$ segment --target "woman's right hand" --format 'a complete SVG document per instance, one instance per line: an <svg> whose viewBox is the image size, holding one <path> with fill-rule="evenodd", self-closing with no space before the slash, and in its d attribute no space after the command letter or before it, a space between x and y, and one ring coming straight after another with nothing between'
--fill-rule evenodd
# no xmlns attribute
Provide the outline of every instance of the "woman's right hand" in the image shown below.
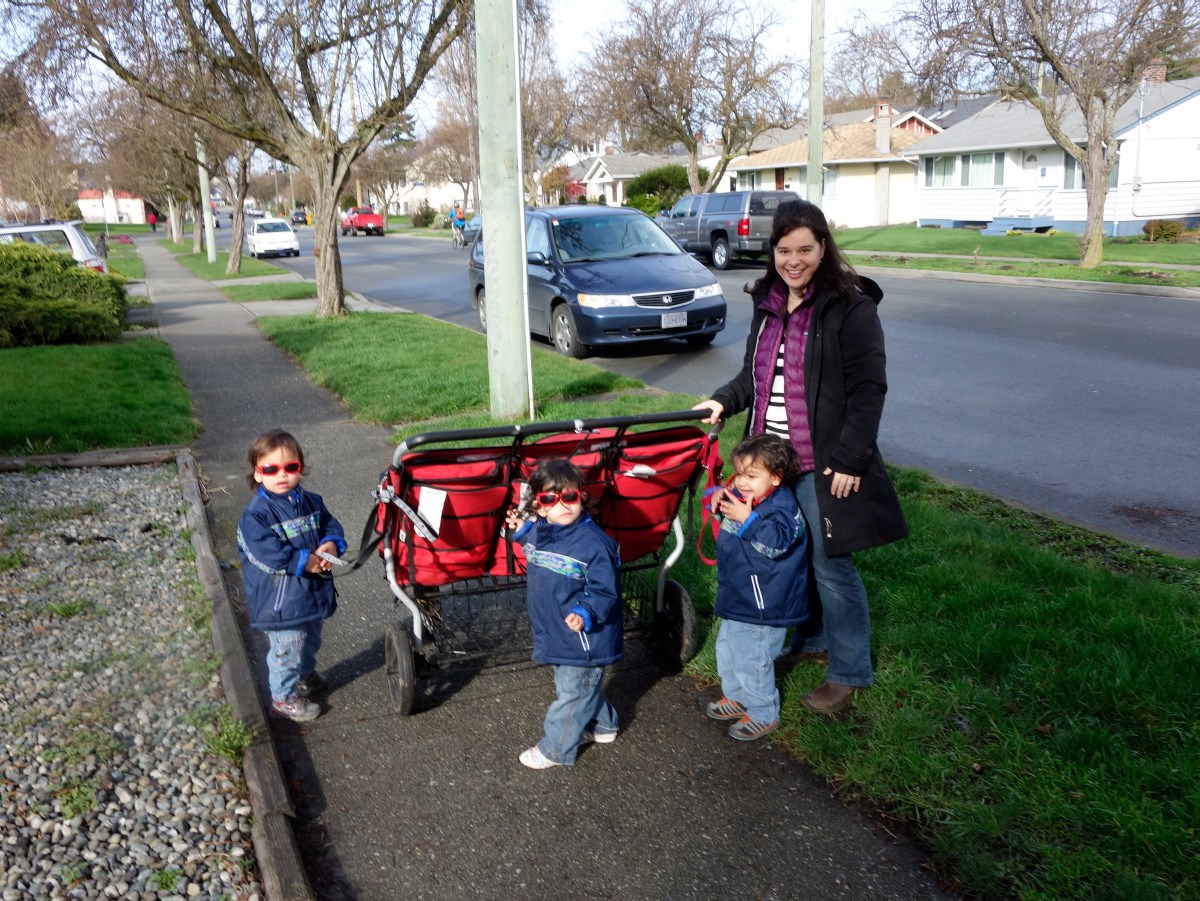
<svg viewBox="0 0 1200 901"><path fill-rule="evenodd" d="M693 410L700 410L704 409L708 410L710 415L699 421L709 424L717 424L721 419L724 409L723 404L717 401L711 399L698 403L692 407Z"/></svg>

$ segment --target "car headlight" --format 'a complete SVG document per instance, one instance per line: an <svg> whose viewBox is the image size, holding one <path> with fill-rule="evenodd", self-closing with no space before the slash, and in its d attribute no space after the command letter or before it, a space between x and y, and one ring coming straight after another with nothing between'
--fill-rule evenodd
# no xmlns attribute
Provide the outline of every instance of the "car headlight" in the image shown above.
<svg viewBox="0 0 1200 901"><path fill-rule="evenodd" d="M694 298L699 299L721 295L722 289L719 283L714 282L713 284L697 288L694 293Z"/></svg>
<svg viewBox="0 0 1200 901"><path fill-rule="evenodd" d="M604 295L580 293L578 297L579 304L584 307L595 308L600 308L636 305L632 295Z"/></svg>

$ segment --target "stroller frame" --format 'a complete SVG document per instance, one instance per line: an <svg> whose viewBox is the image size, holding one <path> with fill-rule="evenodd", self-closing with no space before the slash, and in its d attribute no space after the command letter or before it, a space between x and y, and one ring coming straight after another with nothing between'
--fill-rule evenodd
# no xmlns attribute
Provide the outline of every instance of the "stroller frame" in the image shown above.
<svg viewBox="0 0 1200 901"><path fill-rule="evenodd" d="M490 615L499 604L478 598L498 592L519 593L524 612L524 557L520 547L503 533L504 515L520 499L522 486L538 460L568 458L583 470L594 518L620 544L626 629L647 629L656 654L667 667L677 669L693 657L698 647L695 610L684 587L666 576L684 552L685 532L678 512L686 495L691 505L700 476L715 463L719 425L707 432L688 422L706 418L705 410L520 424L490 428L424 433L407 438L396 449L376 491L376 506L368 523L380 537L379 553L394 605L408 616L388 626L384 634L385 667L393 710L408 715L414 706L418 673L454 661L492 659L496 650L464 650L461 645L471 643L471 621L456 631L447 628L446 604L484 608L468 611L468 616ZM646 585L653 570L653 591L631 592L631 581ZM674 537L674 545L664 553L667 535Z"/></svg>

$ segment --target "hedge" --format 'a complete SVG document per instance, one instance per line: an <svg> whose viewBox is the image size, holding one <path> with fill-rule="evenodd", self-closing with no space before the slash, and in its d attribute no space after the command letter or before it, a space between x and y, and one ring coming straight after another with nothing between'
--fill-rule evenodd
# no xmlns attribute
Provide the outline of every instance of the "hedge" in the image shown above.
<svg viewBox="0 0 1200 901"><path fill-rule="evenodd" d="M28 285L34 296L47 301L72 300L97 308L113 319L118 326L123 326L128 308L126 292L119 278L82 268L69 256L44 247L22 243L0 244L0 273L11 281Z"/></svg>
<svg viewBox="0 0 1200 901"><path fill-rule="evenodd" d="M124 324L96 305L83 300L67 299L46 300L27 284L14 281L6 276L0 276L0 348L25 347L53 344L79 344L111 342L120 336Z"/></svg>

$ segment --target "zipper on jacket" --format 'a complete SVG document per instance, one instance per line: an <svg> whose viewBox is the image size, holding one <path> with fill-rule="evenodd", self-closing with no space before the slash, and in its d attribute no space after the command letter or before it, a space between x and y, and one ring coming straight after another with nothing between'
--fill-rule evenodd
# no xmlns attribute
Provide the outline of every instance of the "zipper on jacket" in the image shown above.
<svg viewBox="0 0 1200 901"><path fill-rule="evenodd" d="M752 573L751 580L752 591L757 609L761 612L765 610L765 605L758 575Z"/></svg>
<svg viewBox="0 0 1200 901"><path fill-rule="evenodd" d="M832 538L832 527L831 520L827 517L824 518L825 530L825 538Z"/></svg>

